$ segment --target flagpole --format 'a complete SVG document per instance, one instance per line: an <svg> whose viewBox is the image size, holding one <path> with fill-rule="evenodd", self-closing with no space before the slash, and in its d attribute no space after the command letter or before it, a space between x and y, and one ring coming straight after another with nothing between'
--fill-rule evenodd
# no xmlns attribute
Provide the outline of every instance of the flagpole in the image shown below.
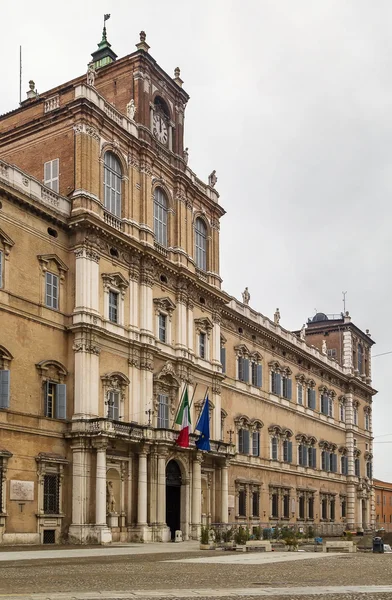
<svg viewBox="0 0 392 600"><path fill-rule="evenodd" d="M191 406L192 406L195 394L198 384L197 382L196 385L195 385L192 397L189 408L191 408Z"/></svg>
<svg viewBox="0 0 392 600"><path fill-rule="evenodd" d="M194 433L197 429L197 426L203 411L204 406L207 396L208 396L209 386L208 386L206 390L205 395L203 401L202 408L201 408L198 420L195 426Z"/></svg>
<svg viewBox="0 0 392 600"><path fill-rule="evenodd" d="M172 428L173 430L178 414L178 413L182 404L183 399L187 385L188 384L184 384L184 388L182 393L181 396L179 404L177 408L173 422L171 430Z"/></svg>

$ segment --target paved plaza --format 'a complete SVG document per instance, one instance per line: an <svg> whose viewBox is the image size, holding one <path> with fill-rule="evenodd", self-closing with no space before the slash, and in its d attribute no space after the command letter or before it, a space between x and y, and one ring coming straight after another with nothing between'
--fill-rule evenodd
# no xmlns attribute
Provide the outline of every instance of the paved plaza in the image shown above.
<svg viewBox="0 0 392 600"><path fill-rule="evenodd" d="M200 551L197 542L187 542L180 544L147 544L119 545L110 547L74 548L55 547L48 549L16 549L0 552L0 598L24 600L106 600L186 598L259 598L283 599L294 598L305 600L326 598L330 600L365 600L392 599L392 554L376 555L371 553L343 554L327 554L307 552L237 553L214 551Z"/></svg>

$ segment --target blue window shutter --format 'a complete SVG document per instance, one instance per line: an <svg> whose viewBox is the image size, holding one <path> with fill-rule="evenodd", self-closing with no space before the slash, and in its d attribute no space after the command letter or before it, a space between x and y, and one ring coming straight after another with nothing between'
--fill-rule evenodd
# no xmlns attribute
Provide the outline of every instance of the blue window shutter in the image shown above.
<svg viewBox="0 0 392 600"><path fill-rule="evenodd" d="M314 389L310 389L310 408L314 410L315 410L316 406L316 392Z"/></svg>
<svg viewBox="0 0 392 600"><path fill-rule="evenodd" d="M281 395L281 374L276 372L275 377L276 393L277 395Z"/></svg>
<svg viewBox="0 0 392 600"><path fill-rule="evenodd" d="M276 381L275 372L271 372L271 391L272 393L276 393Z"/></svg>
<svg viewBox="0 0 392 600"><path fill-rule="evenodd" d="M292 461L292 442L290 441L289 440L287 445L288 447L288 462L291 463Z"/></svg>
<svg viewBox="0 0 392 600"><path fill-rule="evenodd" d="M302 451L303 447L304 446L300 445L298 447L298 464L301 465L303 464L303 455Z"/></svg>
<svg viewBox="0 0 392 600"><path fill-rule="evenodd" d="M291 378L287 378L287 399L291 400L292 398L292 382Z"/></svg>
<svg viewBox="0 0 392 600"><path fill-rule="evenodd" d="M44 406L45 416L49 416L48 397L49 381L46 381L44 385Z"/></svg>
<svg viewBox="0 0 392 600"><path fill-rule="evenodd" d="M332 470L335 474L337 471L337 455L333 453L332 456Z"/></svg>
<svg viewBox="0 0 392 600"><path fill-rule="evenodd" d="M244 367L244 374L243 381L247 382L248 384L249 380L249 361L248 359L244 359L243 363Z"/></svg>
<svg viewBox="0 0 392 600"><path fill-rule="evenodd" d="M303 466L308 466L308 450L307 446L303 445Z"/></svg>
<svg viewBox="0 0 392 600"><path fill-rule="evenodd" d="M315 468L317 467L317 452L316 448L312 448L312 467Z"/></svg>
<svg viewBox="0 0 392 600"><path fill-rule="evenodd" d="M244 452L245 454L249 454L249 431L247 430L243 430L244 448Z"/></svg>
<svg viewBox="0 0 392 600"><path fill-rule="evenodd" d="M238 449L239 453L243 453L244 451L243 435L243 431L241 428L238 433Z"/></svg>
<svg viewBox="0 0 392 600"><path fill-rule="evenodd" d="M9 408L10 400L10 370L0 370L0 408Z"/></svg>
<svg viewBox="0 0 392 600"><path fill-rule="evenodd" d="M57 384L56 388L56 399L55 414L56 418L61 419L66 419L66 384Z"/></svg>
<svg viewBox="0 0 392 600"><path fill-rule="evenodd" d="M225 373L226 373L226 349L225 347L221 347L220 357L222 366L222 372Z"/></svg>
<svg viewBox="0 0 392 600"><path fill-rule="evenodd" d="M262 366L263 365L259 364L257 366L257 387L262 387Z"/></svg>
<svg viewBox="0 0 392 600"><path fill-rule="evenodd" d="M321 456L321 466L322 470L326 470L326 452L324 451L322 451Z"/></svg>

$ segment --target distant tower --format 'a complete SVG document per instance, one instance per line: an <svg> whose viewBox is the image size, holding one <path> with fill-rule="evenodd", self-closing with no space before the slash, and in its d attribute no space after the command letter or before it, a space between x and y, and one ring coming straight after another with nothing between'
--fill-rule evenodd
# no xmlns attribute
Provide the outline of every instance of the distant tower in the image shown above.
<svg viewBox="0 0 392 600"><path fill-rule="evenodd" d="M104 17L104 23L101 42L98 45L98 49L92 53L92 61L95 68L102 67L113 62L117 59L117 56L111 48L111 44L107 41L106 22L110 17L107 13Z"/></svg>

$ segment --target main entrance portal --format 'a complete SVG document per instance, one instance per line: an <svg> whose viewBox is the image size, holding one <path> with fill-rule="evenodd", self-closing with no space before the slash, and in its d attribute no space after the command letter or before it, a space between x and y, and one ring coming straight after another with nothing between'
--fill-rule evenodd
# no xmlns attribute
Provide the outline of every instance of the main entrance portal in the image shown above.
<svg viewBox="0 0 392 600"><path fill-rule="evenodd" d="M175 535L175 531L180 529L181 496L181 473L179 465L175 460L171 460L167 465L166 470L166 524L170 529L171 535L171 539L174 539Z"/></svg>

